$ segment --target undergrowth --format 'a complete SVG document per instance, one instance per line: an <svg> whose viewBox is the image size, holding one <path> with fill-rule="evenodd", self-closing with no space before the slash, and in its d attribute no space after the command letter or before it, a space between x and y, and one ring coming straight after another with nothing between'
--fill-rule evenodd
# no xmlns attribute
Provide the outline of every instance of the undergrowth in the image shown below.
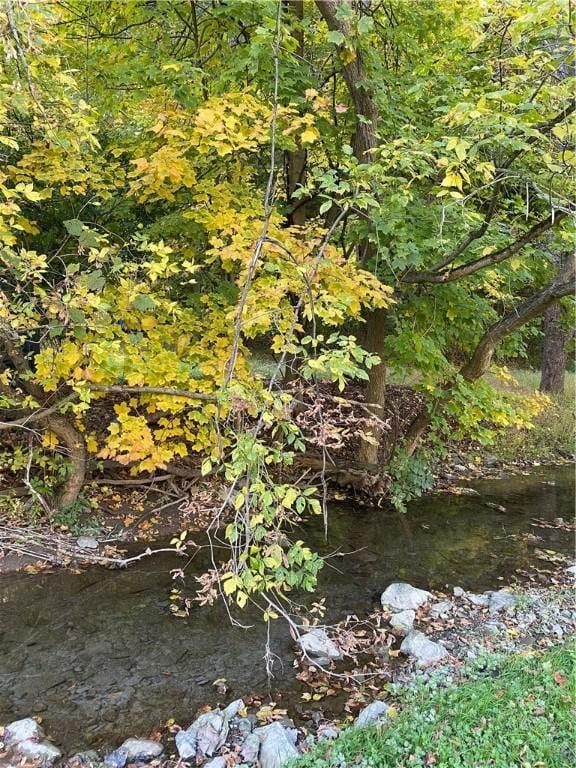
<svg viewBox="0 0 576 768"><path fill-rule="evenodd" d="M406 693L403 708L398 716L383 726L349 730L333 742L323 742L312 752L294 763L295 768L406 768L413 766L432 766L440 768L567 768L576 764L574 713L576 647L572 644L549 651L516 655L505 658L494 656L484 661L483 668L472 670L464 683L443 685L437 681L420 682Z"/></svg>

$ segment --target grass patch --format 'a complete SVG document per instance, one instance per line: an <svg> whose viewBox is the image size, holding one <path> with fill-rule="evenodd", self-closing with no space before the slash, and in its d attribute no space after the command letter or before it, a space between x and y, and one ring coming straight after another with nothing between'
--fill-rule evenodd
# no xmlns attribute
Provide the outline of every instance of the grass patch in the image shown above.
<svg viewBox="0 0 576 768"><path fill-rule="evenodd" d="M490 453L505 461L516 461L524 459L544 461L556 459L563 453L574 453L576 437L576 422L574 410L576 399L576 375L572 372L566 372L564 394L549 395L551 401L535 419L533 429L506 429L499 433L490 449ZM510 372L515 380L514 384L504 384L495 377L487 375L488 382L497 389L519 394L532 394L538 391L541 372L527 369L511 369Z"/></svg>
<svg viewBox="0 0 576 768"><path fill-rule="evenodd" d="M568 768L576 764L576 732L574 720L576 646L572 645L536 654L507 657L490 657L483 672L471 672L469 680L457 686L442 687L436 682L420 683L406 693L403 709L395 720L380 728L350 729L334 742L325 742L294 764L296 768L408 768L414 766L433 766L437 768Z"/></svg>

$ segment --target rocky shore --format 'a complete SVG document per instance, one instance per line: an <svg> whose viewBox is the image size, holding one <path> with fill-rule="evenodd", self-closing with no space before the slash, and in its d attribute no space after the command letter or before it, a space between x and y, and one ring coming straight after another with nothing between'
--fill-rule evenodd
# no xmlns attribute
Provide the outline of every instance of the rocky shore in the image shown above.
<svg viewBox="0 0 576 768"><path fill-rule="evenodd" d="M437 676L439 680L460 679L466 664L488 653L508 653L523 649L548 647L576 634L576 607L573 588L576 565L557 571L547 587L526 586L512 590L507 588L475 594L455 586L451 594L432 593L401 582L390 584L383 592L376 622L386 625L386 641L372 648L373 655L385 664L392 664L391 685L386 686L385 701L377 692L373 700L361 708L353 719L343 711L341 720L324 717L320 709L311 720L297 727L287 713L270 708L269 713L255 712L241 697L224 707L202 711L186 728L173 724L152 738L129 738L117 747L102 754L92 751L65 756L57 746L57 734L46 735L40 723L32 718L23 718L0 728L0 768L19 768L37 766L45 768L126 768L132 766L170 767L187 765L208 768L255 768L280 768L321 740L337 738L342 726L360 728L372 723L391 721L402 704L402 690L419 678ZM305 678L314 684L315 676L330 678L351 653L341 626L315 626L297 639L296 652L300 669L308 670Z"/></svg>

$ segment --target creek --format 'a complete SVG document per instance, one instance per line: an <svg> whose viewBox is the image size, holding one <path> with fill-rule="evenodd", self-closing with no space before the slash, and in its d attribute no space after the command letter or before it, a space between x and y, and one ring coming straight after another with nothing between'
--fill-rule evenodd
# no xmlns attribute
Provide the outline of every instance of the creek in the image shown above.
<svg viewBox="0 0 576 768"><path fill-rule="evenodd" d="M293 666L293 644L285 624L279 620L271 623L271 643L278 658L270 690L263 663L267 628L257 616L242 616L251 628L232 626L222 606L206 607L193 606L188 618L176 618L169 612L170 570L181 567L184 561L168 554L146 558L126 570L87 569L79 573L63 570L33 574L18 572L0 576L0 723L31 715L41 715L46 729L66 751L119 743L130 735L144 735L168 718L187 724L200 706L220 701L212 681L224 677L230 689L223 703L255 690L284 703L291 695L297 703L301 691ZM455 585L477 592L508 585L516 571L548 565L538 559L540 549L572 555L573 537L565 529L533 527L534 519L551 521L559 517L573 519L574 469L566 467L540 467L526 474L460 484L479 490L480 496L436 494L412 503L404 516L388 510L332 505L326 541L321 519L306 524L296 536L324 553L336 553L322 571L316 599L326 598L329 620L373 610L384 588L393 581L406 581L416 586L448 592ZM190 591L208 562L208 552L203 548L187 567L186 582ZM506 513L486 504L504 505ZM536 545L529 535L542 537Z"/></svg>

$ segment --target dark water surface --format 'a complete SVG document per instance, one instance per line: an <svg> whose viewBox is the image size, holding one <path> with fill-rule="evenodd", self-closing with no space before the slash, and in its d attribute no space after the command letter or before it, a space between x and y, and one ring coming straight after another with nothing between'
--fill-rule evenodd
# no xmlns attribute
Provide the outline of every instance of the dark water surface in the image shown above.
<svg viewBox="0 0 576 768"><path fill-rule="evenodd" d="M66 571L33 575L18 572L0 577L0 723L33 714L41 714L48 732L66 750L117 743L129 735L143 735L170 716L187 724L199 706L218 702L211 681L226 677L232 698L267 687L263 663L265 628L259 619L251 630L231 626L222 608L193 608L189 619L175 619L169 612L170 569L182 566L182 559L157 555L121 572L93 568L76 575ZM373 609L383 589L392 581L405 580L417 586L441 589L457 585L476 591L503 586L515 571L538 563L535 548L523 535L530 533L543 537L535 546L570 555L574 548L571 534L558 530L531 527L533 519L573 518L574 507L574 467L550 467L533 470L529 475L469 483L481 492L481 497L437 495L413 503L405 516L387 511L336 507L331 510L328 542L324 541L321 525L309 525L299 536L324 552L360 550L346 557L335 556L321 574L319 597L326 597L330 619ZM277 667L275 684L284 692L295 688L292 646L285 624L272 622L272 646L284 664ZM189 584L202 568L202 554L187 571ZM506 506L506 515L486 506L486 501Z"/></svg>

